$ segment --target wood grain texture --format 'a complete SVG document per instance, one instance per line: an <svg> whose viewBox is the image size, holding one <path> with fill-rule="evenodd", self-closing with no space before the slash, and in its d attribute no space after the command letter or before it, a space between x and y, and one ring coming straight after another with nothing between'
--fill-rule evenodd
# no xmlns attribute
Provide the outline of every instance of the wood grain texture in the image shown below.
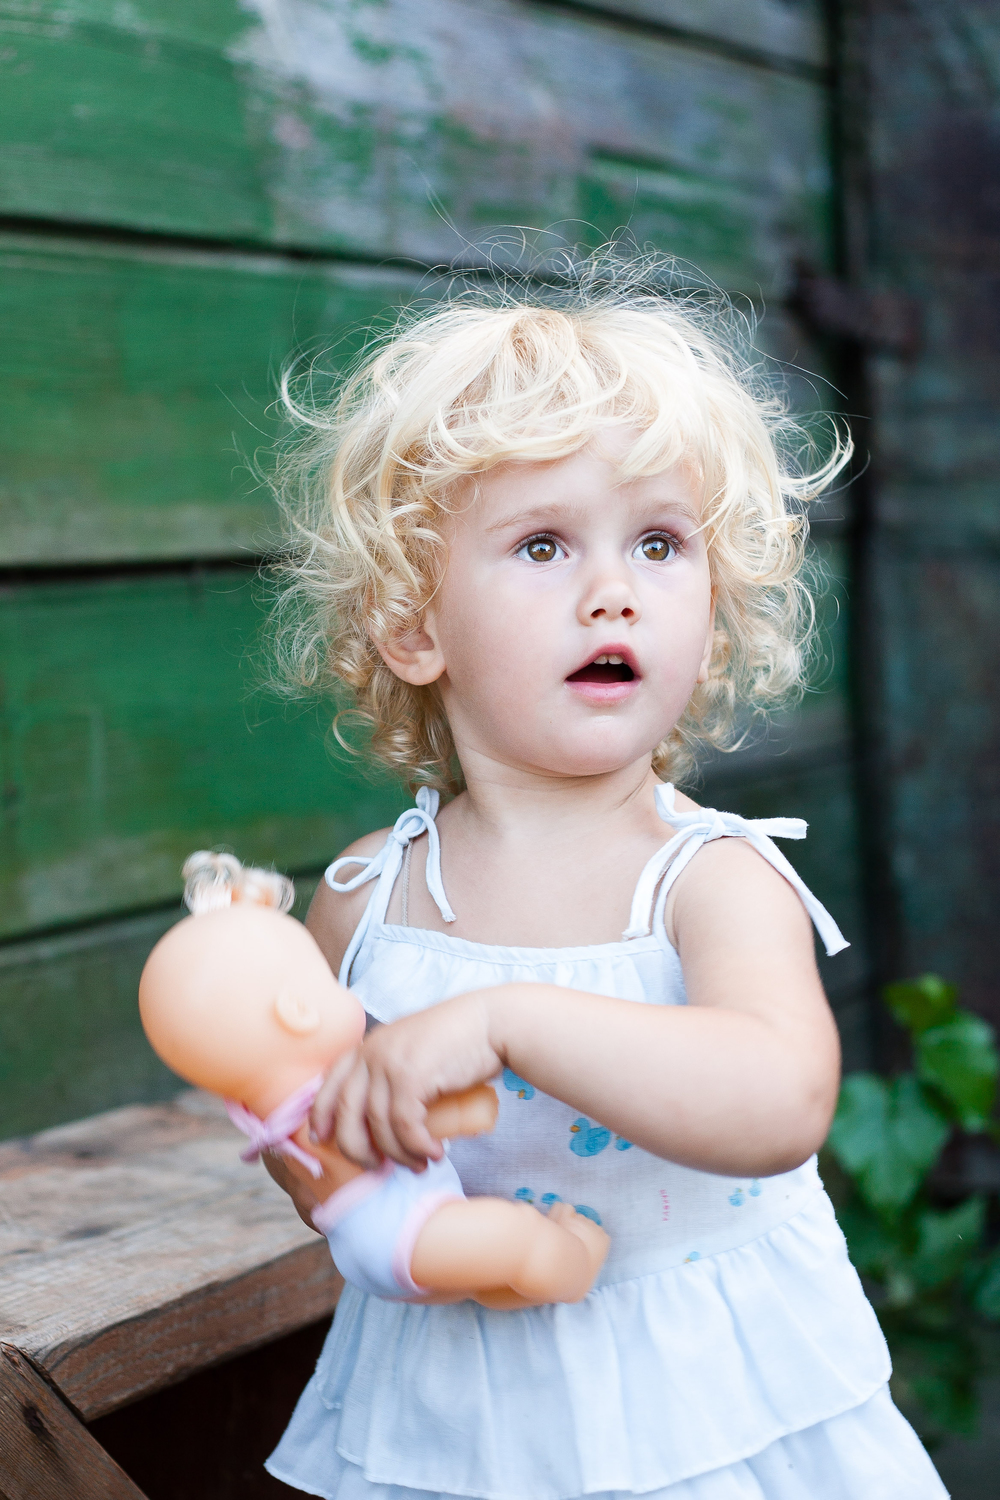
<svg viewBox="0 0 1000 1500"><path fill-rule="evenodd" d="M0 310L5 334L0 349L0 395L6 415L0 476L0 551L6 564L108 562L124 559L210 558L258 555L274 545L278 514L266 486L252 473L254 454L274 443L281 429L274 403L279 372L291 356L325 352L324 368L342 368L357 350L367 328L383 312L388 318L417 285L413 274L332 264L313 265L272 257L113 248L97 243L0 236Z"/></svg>
<svg viewBox="0 0 1000 1500"><path fill-rule="evenodd" d="M332 1310L341 1287L324 1240L303 1225L262 1167L248 1168L238 1158L240 1138L217 1102L190 1092L171 1104L126 1108L0 1147L0 1175L4 1211L0 1226L0 1339L27 1354L86 1418L100 1415L203 1367L314 1321Z"/></svg>
<svg viewBox="0 0 1000 1500"><path fill-rule="evenodd" d="M12 936L62 923L146 908L179 899L181 862L193 848L227 845L244 858L290 870L320 866L360 833L391 823L404 800L396 787L368 782L358 762L333 761L326 747L331 714L291 710L257 690L262 615L252 576L234 569L195 574L162 573L110 580L100 578L0 588L0 646L5 692L0 721L0 756L7 793L0 881L0 932Z"/></svg>
<svg viewBox="0 0 1000 1500"><path fill-rule="evenodd" d="M730 0L573 0L574 4L689 33L694 41L715 42L746 50L777 63L796 63L819 69L829 62L829 50L822 5L813 0L742 0L735 4Z"/></svg>
<svg viewBox="0 0 1000 1500"><path fill-rule="evenodd" d="M0 1342L0 1492L6 1500L112 1500L144 1500L142 1492L104 1450L73 1413L18 1350Z"/></svg>
<svg viewBox="0 0 1000 1500"><path fill-rule="evenodd" d="M961 986L962 999L1000 1023L1000 988L996 959L996 894L1000 872L1000 718L996 688L1000 666L1000 446L1000 217L995 189L1000 167L1000 13L984 0L941 0L933 6L864 5L851 2L845 7L852 111L868 123L864 138L852 135L851 174L859 182L854 217L870 214L866 236L857 236L852 269L859 286L911 296L921 310L921 343L913 358L869 357L864 366L874 416L866 525L865 610L869 634L862 684L866 704L868 804L882 884L882 971L886 979L933 969Z"/></svg>
<svg viewBox="0 0 1000 1500"><path fill-rule="evenodd" d="M374 255L404 255L427 263L470 253L498 226L524 225L601 239L628 224L636 236L693 261L728 286L780 294L796 254L826 261L830 183L826 157L824 89L813 82L627 30L589 16L511 0L393 0L377 7L322 0L277 6L261 0L201 7L140 0L125 11L106 0L1 0L3 115L0 125L0 209L9 213Z"/></svg>
<svg viewBox="0 0 1000 1500"><path fill-rule="evenodd" d="M371 326L390 327L399 305L419 289L423 300L433 299L435 282L407 273L330 263L312 265L277 257L113 247L94 242L0 235L0 311L6 336L0 344L0 401L6 414L0 475L0 552L7 565L246 557L266 552L276 544L279 514L267 488L252 472L257 451L265 453L283 430L274 404L279 371L290 357L317 362L317 391L358 352ZM760 328L761 344L785 364L800 409L823 403L825 386L805 384L798 371L823 369L823 353L786 312L769 311Z"/></svg>
<svg viewBox="0 0 1000 1500"><path fill-rule="evenodd" d="M141 1030L136 1000L141 969L154 943L184 911L176 907L124 921L102 923L79 931L0 946L0 1140L126 1104L171 1098L182 1085L156 1057Z"/></svg>

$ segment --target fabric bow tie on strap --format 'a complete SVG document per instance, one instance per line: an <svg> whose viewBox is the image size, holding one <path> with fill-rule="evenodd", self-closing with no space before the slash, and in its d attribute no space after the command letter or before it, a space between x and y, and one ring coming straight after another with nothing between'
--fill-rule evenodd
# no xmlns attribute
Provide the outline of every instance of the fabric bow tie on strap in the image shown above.
<svg viewBox="0 0 1000 1500"><path fill-rule="evenodd" d="M241 1154L241 1160L248 1163L256 1162L263 1151L268 1150L297 1159L317 1179L323 1175L322 1165L315 1156L307 1152L290 1138L305 1121L322 1084L324 1075L318 1074L285 1099L263 1120L241 1103L230 1099L224 1101L229 1116L234 1125L250 1139L250 1145Z"/></svg>
<svg viewBox="0 0 1000 1500"><path fill-rule="evenodd" d="M646 936L651 930L652 915L658 887L665 894L660 884L669 868L668 883L673 881L702 845L720 838L737 837L745 839L797 892L818 932L828 955L832 955L849 946L831 915L806 886L793 867L772 841L773 837L799 840L806 837L807 825L802 819L778 818L752 820L710 808L699 808L689 812L680 812L675 806L675 789L671 783L656 786L655 793L658 815L677 831L675 836L652 857L642 872L634 896L629 925L623 934L625 940Z"/></svg>
<svg viewBox="0 0 1000 1500"><path fill-rule="evenodd" d="M348 984L352 962L360 949L370 926L384 921L391 892L400 871L406 846L426 832L428 843L425 877L427 888L445 922L451 923L457 920L445 894L441 872L440 840L435 821L440 801L439 792L422 786L416 794L416 806L405 810L398 818L384 846L373 856L343 855L328 867L325 873L326 883L337 893L351 893L366 883L377 880L378 885L345 953L339 975L341 983ZM344 881L336 879L340 869L361 866L359 873Z"/></svg>

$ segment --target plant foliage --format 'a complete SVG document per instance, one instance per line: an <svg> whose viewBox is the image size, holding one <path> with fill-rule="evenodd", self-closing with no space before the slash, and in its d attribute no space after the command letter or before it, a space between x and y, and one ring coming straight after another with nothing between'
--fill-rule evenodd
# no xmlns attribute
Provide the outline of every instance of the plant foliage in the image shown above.
<svg viewBox="0 0 1000 1500"><path fill-rule="evenodd" d="M1000 1323L1000 1250L987 1251L988 1199L975 1193L954 1205L937 1202L928 1186L945 1146L955 1131L998 1137L993 1114L1000 1062L992 1026L957 1005L957 988L932 975L888 985L882 995L893 1016L909 1033L913 1047L913 1069L888 1080L873 1074L857 1073L845 1078L827 1146L825 1170L853 1261L865 1281L893 1354L893 1392L930 1442L949 1432L974 1432L977 1412L975 1390L979 1361L975 1329L976 1316Z"/></svg>

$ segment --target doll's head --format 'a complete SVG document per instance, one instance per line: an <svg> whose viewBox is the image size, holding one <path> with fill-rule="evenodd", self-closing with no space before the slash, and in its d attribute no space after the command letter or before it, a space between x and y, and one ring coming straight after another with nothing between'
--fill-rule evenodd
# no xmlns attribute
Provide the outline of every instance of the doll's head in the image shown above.
<svg viewBox="0 0 1000 1500"><path fill-rule="evenodd" d="M452 675L412 673L401 655L433 636L457 594L448 575L466 568L466 593L483 600L482 618L453 617L451 639L462 644L465 681L482 678L472 652L519 655L501 685L506 692L520 671L524 696L503 709L502 722L520 726L544 672L558 676L561 649L567 674L536 707L539 722L566 722L560 684L588 662L585 642L625 661L593 664L657 687L662 709L641 720L655 771L676 778L689 769L698 742L728 743L740 704L761 712L800 691L813 605L802 578L806 525L802 507L846 463L848 447L834 435L832 455L809 474L801 460L810 444L779 396L737 350L736 323L691 298L638 291L619 279L566 293L470 293L405 318L393 336L365 358L329 411L298 412L313 433L283 471L301 545L286 572L284 655L301 685L347 684L372 731L373 752L398 773L455 791ZM518 598L535 598L574 568L579 582L602 547L607 577L646 587L645 595L613 603L566 585L560 606L518 614ZM480 566L486 550L467 545L496 534L536 580L504 610L496 603L499 573ZM658 615L669 567L682 554L702 569L699 583ZM533 675L531 643L548 645L560 619L566 640ZM594 703L595 734L632 710ZM574 533L574 496L589 494L588 535ZM471 719L482 724L487 700L471 704ZM647 661L616 648L642 642ZM540 537L558 551L523 550ZM656 555L657 537L674 551ZM607 754L620 753L612 733Z"/></svg>
<svg viewBox="0 0 1000 1500"><path fill-rule="evenodd" d="M139 1000L142 1022L150 1043L164 1062L188 1082L241 1102L263 1118L294 1091L359 1043L365 1028L364 1008L337 982L309 931L285 912L292 899L291 881L269 872L242 867L232 856L200 851L185 862L185 899L193 914L171 928L151 952L140 981Z"/></svg>

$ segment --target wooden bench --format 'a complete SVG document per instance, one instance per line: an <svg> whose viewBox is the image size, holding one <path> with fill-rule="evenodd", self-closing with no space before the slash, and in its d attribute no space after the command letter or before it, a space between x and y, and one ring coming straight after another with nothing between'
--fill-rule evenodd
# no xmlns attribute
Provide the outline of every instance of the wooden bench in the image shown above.
<svg viewBox="0 0 1000 1500"><path fill-rule="evenodd" d="M299 1221L288 1200L259 1166L250 1168L239 1161L240 1137L215 1099L190 1091L169 1104L128 1107L0 1145L0 1500L143 1500L143 1493L84 1425L200 1370L304 1327L332 1311L341 1287L325 1242Z"/></svg>

